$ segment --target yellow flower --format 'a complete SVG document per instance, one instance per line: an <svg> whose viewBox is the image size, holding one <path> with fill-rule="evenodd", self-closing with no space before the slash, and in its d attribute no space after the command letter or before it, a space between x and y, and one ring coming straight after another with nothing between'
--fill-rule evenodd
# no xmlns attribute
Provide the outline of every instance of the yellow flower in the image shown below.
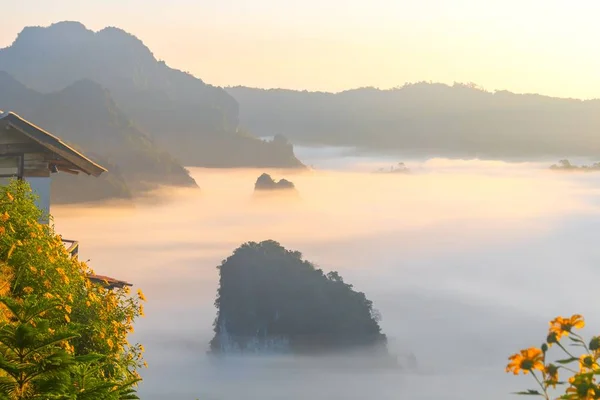
<svg viewBox="0 0 600 400"><path fill-rule="evenodd" d="M70 314L72 310L71 308L72 307L68 305L64 305L64 307L63 307L65 311L69 314Z"/></svg>
<svg viewBox="0 0 600 400"><path fill-rule="evenodd" d="M106 342L110 349L111 349L115 346L114 345L113 341L110 338L106 340Z"/></svg>
<svg viewBox="0 0 600 400"><path fill-rule="evenodd" d="M65 314L64 318L67 323L70 323L70 319L69 315Z"/></svg>
<svg viewBox="0 0 600 400"><path fill-rule="evenodd" d="M558 382L558 368L557 366L553 364L548 364L550 365L546 366L544 371L545 379L549 385L554 387L555 389Z"/></svg>
<svg viewBox="0 0 600 400"><path fill-rule="evenodd" d="M38 272L37 268L33 267L35 266L30 266L29 268L32 273L36 273Z"/></svg>
<svg viewBox="0 0 600 400"><path fill-rule="evenodd" d="M138 289L137 292L137 294L140 300L142 301L146 301L146 299L142 291L140 290L142 289Z"/></svg>
<svg viewBox="0 0 600 400"><path fill-rule="evenodd" d="M587 354L582 354L579 359L580 371L583 372L587 372L598 368L598 365L596 361L591 355Z"/></svg>
<svg viewBox="0 0 600 400"><path fill-rule="evenodd" d="M8 198L10 202L14 201L14 197L12 196L10 192L6 192L7 198Z"/></svg>
<svg viewBox="0 0 600 400"><path fill-rule="evenodd" d="M37 238L37 234L34 232L30 232L30 237L33 238Z"/></svg>
<svg viewBox="0 0 600 400"><path fill-rule="evenodd" d="M54 334L55 332L55 330L51 328L48 328L48 332L51 334Z"/></svg>
<svg viewBox="0 0 600 400"><path fill-rule="evenodd" d="M86 301L86 306L88 307L92 306L91 305L90 301Z"/></svg>
<svg viewBox="0 0 600 400"><path fill-rule="evenodd" d="M541 349L537 348L528 348L530 349L521 350L520 353L515 354L508 358L510 361L506 368L506 372L512 372L516 375L522 370L524 374L536 369L542 371L544 370L543 357L543 353Z"/></svg>
<svg viewBox="0 0 600 400"><path fill-rule="evenodd" d="M70 302L73 302L73 298L72 294L68 294L67 296L67 300Z"/></svg>
<svg viewBox="0 0 600 400"><path fill-rule="evenodd" d="M45 280L44 283L44 285L48 290L51 286L51 284L49 280Z"/></svg>
<svg viewBox="0 0 600 400"><path fill-rule="evenodd" d="M5 222L11 217L9 215L6 211L2 214L0 214L0 221Z"/></svg>
<svg viewBox="0 0 600 400"><path fill-rule="evenodd" d="M140 352L144 352L145 351L145 347L144 349L143 345L139 344L138 347Z"/></svg>
<svg viewBox="0 0 600 400"><path fill-rule="evenodd" d="M5 234L6 230L4 226L0 226L0 235L4 235Z"/></svg>
<svg viewBox="0 0 600 400"><path fill-rule="evenodd" d="M35 290L31 287L28 286L23 288L23 292L27 294L30 294Z"/></svg>
<svg viewBox="0 0 600 400"><path fill-rule="evenodd" d="M52 299L54 296L50 293L45 293L44 296L47 299Z"/></svg>
<svg viewBox="0 0 600 400"><path fill-rule="evenodd" d="M576 375L570 378L569 381L572 386L566 389L566 393L569 397L568 398L583 400L593 400L597 398L596 393L597 388L592 387L590 386L595 386L590 374L582 375Z"/></svg>
<svg viewBox="0 0 600 400"><path fill-rule="evenodd" d="M575 314L569 318L564 318L559 316L550 322L550 332L556 334L558 341L564 336L569 334L573 328L581 329L586 325L582 316L578 314Z"/></svg>
<svg viewBox="0 0 600 400"><path fill-rule="evenodd" d="M143 367L146 368L148 368L148 365L146 361L143 362Z"/></svg>

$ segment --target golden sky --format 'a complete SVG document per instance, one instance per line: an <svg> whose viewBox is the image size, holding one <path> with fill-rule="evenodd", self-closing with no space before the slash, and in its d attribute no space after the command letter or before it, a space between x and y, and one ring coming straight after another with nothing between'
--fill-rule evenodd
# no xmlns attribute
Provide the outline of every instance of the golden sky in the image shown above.
<svg viewBox="0 0 600 400"><path fill-rule="evenodd" d="M89 0L15 1L0 0L6 17L0 27L0 46L8 46L24 26L49 24L64 20L78 20L94 31L109 26L117 26L141 38L157 57L173 67L188 71L208 82L219 86L238 85L332 91L364 86L387 88L414 81L459 82L474 82L489 90L507 89L516 92L532 92L564 97L593 98L600 97L600 23L600 2L587 0L568 1L546 0L410 0L169 0Z"/></svg>

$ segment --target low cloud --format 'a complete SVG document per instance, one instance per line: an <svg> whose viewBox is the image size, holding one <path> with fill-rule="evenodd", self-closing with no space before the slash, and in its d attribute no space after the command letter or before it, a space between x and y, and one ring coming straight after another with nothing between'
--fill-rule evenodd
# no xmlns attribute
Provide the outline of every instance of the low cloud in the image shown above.
<svg viewBox="0 0 600 400"><path fill-rule="evenodd" d="M249 396L263 399L400 398L423 399L480 399L504 399L527 383L504 375L503 367L509 353L525 346L536 345L544 337L547 320L561 313L582 312L594 319L594 290L581 290L599 278L600 251L596 245L598 227L598 178L594 174L570 175L550 173L536 164L509 164L498 162L432 160L421 163L411 175L321 171L291 174L280 171L267 171L276 179L285 178L295 183L301 198L294 202L279 200L255 201L252 196L254 182L263 170L191 170L202 190L163 189L156 195L165 196L162 202L142 202L132 209L117 206L53 207L57 232L80 241L82 259L89 259L96 272L131 281L147 294L146 317L137 323L135 338L146 345L149 367L140 391L144 399L231 399ZM382 326L397 354L415 353L423 370L413 377L396 371L332 371L272 369L230 360L215 365L205 355L215 313L213 304L218 281L216 266L243 242L275 239L326 270L335 270L369 297L383 316ZM591 319L593 329L600 325Z"/></svg>

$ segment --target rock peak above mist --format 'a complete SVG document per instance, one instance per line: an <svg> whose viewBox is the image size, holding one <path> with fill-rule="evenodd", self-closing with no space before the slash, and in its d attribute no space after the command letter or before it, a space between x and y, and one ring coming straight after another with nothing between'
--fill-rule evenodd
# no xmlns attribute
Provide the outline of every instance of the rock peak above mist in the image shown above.
<svg viewBox="0 0 600 400"><path fill-rule="evenodd" d="M362 350L370 354L387 354L386 344L387 340L378 323L380 316L364 293L355 291L335 270L326 274L311 263L303 259L301 252L288 250L272 239L258 243L254 242L245 243L219 266L220 284L216 301L218 315L215 324L215 335L211 342L211 351L215 353L288 353L319 354L330 351Z"/></svg>
<svg viewBox="0 0 600 400"><path fill-rule="evenodd" d="M294 190L295 192L295 185L291 182L285 179L280 179L279 181L275 181L269 174L263 172L257 179L255 185L255 191L278 191L283 190L287 191Z"/></svg>

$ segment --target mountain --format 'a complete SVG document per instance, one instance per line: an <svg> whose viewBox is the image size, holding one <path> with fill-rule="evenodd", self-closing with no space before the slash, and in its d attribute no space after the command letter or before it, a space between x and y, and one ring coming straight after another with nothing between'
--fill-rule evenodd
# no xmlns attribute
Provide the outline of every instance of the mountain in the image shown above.
<svg viewBox="0 0 600 400"><path fill-rule="evenodd" d="M144 133L119 109L107 90L98 84L88 80L78 81L64 89L57 92L42 94L26 87L5 72L0 72L0 109L14 111L35 124L55 134L110 170L98 179L85 176L71 177L56 176L53 180L53 199L57 202L72 202L101 200L107 198L130 198L133 193L150 189L158 185L195 186L195 182L177 160Z"/></svg>
<svg viewBox="0 0 600 400"><path fill-rule="evenodd" d="M31 89L45 93L59 91L80 80L90 80L98 83L107 89L121 110L132 119L141 130L148 133L162 146L186 165L212 167L303 167L302 163L295 157L290 143L265 142L238 129L238 104L225 90L209 85L189 74L169 67L165 62L157 60L149 49L136 37L120 29L109 27L94 33L78 22L60 22L47 27L26 27L18 36L11 46L0 50L0 70L8 72Z"/></svg>
<svg viewBox="0 0 600 400"><path fill-rule="evenodd" d="M275 181L269 174L263 172L257 179L255 183L255 191L288 191L292 190L295 191L295 185L291 182L285 179L280 179L279 181Z"/></svg>
<svg viewBox="0 0 600 400"><path fill-rule="evenodd" d="M406 153L431 156L492 157L597 156L600 152L600 100L587 101L555 98L532 94L516 94L506 91L488 92L473 85L457 84L451 86L435 83L417 83L390 90L365 88L335 93L296 91L276 89L268 90L239 87L226 89L240 103L240 124L250 129L262 132L266 135L283 134L295 143L305 144L354 146L367 151Z"/></svg>
<svg viewBox="0 0 600 400"><path fill-rule="evenodd" d="M220 275L218 294L215 303L218 309L217 318L214 325L215 335L211 342L211 351L218 354L243 352L254 353L266 352L316 354L360 349L373 354L387 355L387 339L378 325L379 315L363 292L355 292L352 285L345 283L341 276L335 271L326 274L311 263L303 259L300 252L288 250L275 241L269 240L258 243L250 242L242 245L218 267Z"/></svg>

